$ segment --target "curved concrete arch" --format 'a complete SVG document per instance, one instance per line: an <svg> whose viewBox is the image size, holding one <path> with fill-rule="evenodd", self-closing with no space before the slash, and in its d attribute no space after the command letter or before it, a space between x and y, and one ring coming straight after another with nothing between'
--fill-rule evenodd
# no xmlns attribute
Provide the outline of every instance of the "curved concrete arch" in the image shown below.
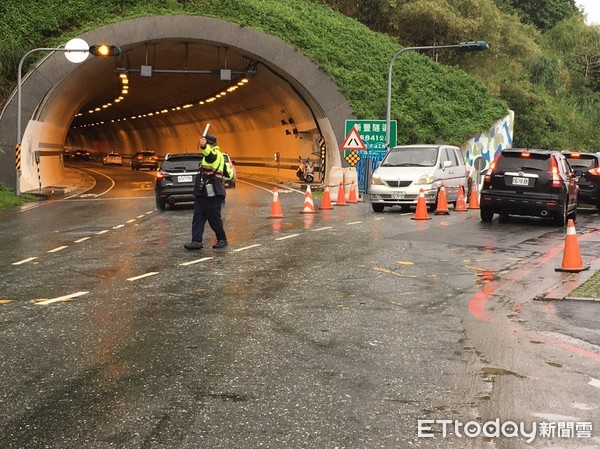
<svg viewBox="0 0 600 449"><path fill-rule="evenodd" d="M341 165L338 143L344 139L344 121L354 116L347 101L324 71L289 44L255 29L218 19L199 16L152 16L127 20L95 29L78 36L90 43L112 42L123 48L125 56L118 62L111 58L91 58L79 65L70 64L59 52L45 56L24 78L22 85L23 149L22 162L24 171L28 170L26 187L38 187L31 173L35 166L34 151L43 156L41 185L49 185L62 175L62 149L66 142L107 145L98 149L104 151L117 144L128 153L142 145L151 146L160 143L159 154L179 149L193 151L204 123L209 121L219 136L219 142L222 147L234 149L235 155L252 167L252 161L262 160L267 167L275 152L281 152L288 161L297 158L296 154L314 149L315 136L324 137L327 149L328 166ZM164 48L158 58L164 66L181 57L185 45L185 64L212 61L214 68L223 64L223 53L250 60L258 68L256 78L249 83L259 87L253 94L236 94L241 101L220 104L207 112L180 112L169 116L155 117L141 126L132 120L83 130L70 129L73 118L99 91L115 90L115 69L118 64L127 64L145 52L148 61L148 45ZM16 143L16 95L12 96L0 115L0 160L0 181L10 186L16 183L13 154ZM291 115L295 117L294 136L285 133L282 124ZM147 80L137 77L136 82L141 87ZM148 90L147 97L158 96L156 91ZM126 111L132 114L137 113L133 104ZM250 147L260 148L251 152Z"/></svg>

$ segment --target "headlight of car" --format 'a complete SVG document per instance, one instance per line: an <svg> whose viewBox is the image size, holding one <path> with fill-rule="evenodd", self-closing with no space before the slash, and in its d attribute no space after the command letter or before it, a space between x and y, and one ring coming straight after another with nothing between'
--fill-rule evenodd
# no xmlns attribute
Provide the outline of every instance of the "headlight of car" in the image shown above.
<svg viewBox="0 0 600 449"><path fill-rule="evenodd" d="M373 174L371 180L371 185L384 185L384 184L381 178L378 174Z"/></svg>
<svg viewBox="0 0 600 449"><path fill-rule="evenodd" d="M426 185L433 184L436 180L435 176L434 176L430 174L426 174L428 175L424 175L417 179L418 180L414 183L417 185Z"/></svg>

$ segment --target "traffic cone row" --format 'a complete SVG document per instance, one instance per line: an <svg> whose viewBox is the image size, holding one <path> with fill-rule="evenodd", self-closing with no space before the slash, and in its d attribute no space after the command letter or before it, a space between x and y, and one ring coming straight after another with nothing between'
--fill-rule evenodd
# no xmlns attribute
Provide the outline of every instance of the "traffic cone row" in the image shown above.
<svg viewBox="0 0 600 449"><path fill-rule="evenodd" d="M346 201L344 183L339 184L336 206L347 206L358 202L357 186L353 180L350 186L349 198ZM427 220L431 219L428 214L426 201L424 195L424 190L420 189L416 210L413 219L416 220ZM435 215L448 215L449 213L444 181L442 183L438 194ZM315 214L316 211L310 185L306 189L303 208L301 213L306 214ZM273 198L270 218L282 218L283 214L277 188L275 187L273 193ZM468 210L465 199L464 185L460 184L458 196L454 209L455 212L464 212ZM332 210L333 206L328 185L325 185L322 200L319 209L324 210ZM476 182L473 182L472 187L469 204L469 209L479 209L479 196L477 190Z"/></svg>

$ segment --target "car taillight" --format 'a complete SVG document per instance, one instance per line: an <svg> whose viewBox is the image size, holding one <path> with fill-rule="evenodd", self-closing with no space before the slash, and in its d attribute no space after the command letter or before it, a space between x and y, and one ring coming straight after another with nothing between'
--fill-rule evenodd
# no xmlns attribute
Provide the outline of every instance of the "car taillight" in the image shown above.
<svg viewBox="0 0 600 449"><path fill-rule="evenodd" d="M156 173L157 180L163 180L165 176L164 177L164 173L163 173L159 171L159 172Z"/></svg>
<svg viewBox="0 0 600 449"><path fill-rule="evenodd" d="M559 176L558 165L556 160L552 155L551 160L551 166L552 164L551 171L548 173L552 174L552 187L560 187L561 185L561 181Z"/></svg>
<svg viewBox="0 0 600 449"><path fill-rule="evenodd" d="M490 165L484 176L484 182L491 182L491 177L492 173L496 166L497 161L500 156L500 153L498 153Z"/></svg>
<svg viewBox="0 0 600 449"><path fill-rule="evenodd" d="M593 168L588 170L589 173L594 176L600 176L600 167L596 167L598 168Z"/></svg>
<svg viewBox="0 0 600 449"><path fill-rule="evenodd" d="M137 158L138 160L142 160L144 158L142 156L138 156Z"/></svg>
<svg viewBox="0 0 600 449"><path fill-rule="evenodd" d="M524 158L529 158L531 155L531 153L529 152L522 152L520 156Z"/></svg>

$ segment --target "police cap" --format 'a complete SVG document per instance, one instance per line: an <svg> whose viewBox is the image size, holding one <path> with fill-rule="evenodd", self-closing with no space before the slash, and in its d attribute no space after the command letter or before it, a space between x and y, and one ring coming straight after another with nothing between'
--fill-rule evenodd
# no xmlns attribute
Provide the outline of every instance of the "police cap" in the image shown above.
<svg viewBox="0 0 600 449"><path fill-rule="evenodd" d="M206 134L205 138L209 144L214 145L217 143L217 137L211 134Z"/></svg>

